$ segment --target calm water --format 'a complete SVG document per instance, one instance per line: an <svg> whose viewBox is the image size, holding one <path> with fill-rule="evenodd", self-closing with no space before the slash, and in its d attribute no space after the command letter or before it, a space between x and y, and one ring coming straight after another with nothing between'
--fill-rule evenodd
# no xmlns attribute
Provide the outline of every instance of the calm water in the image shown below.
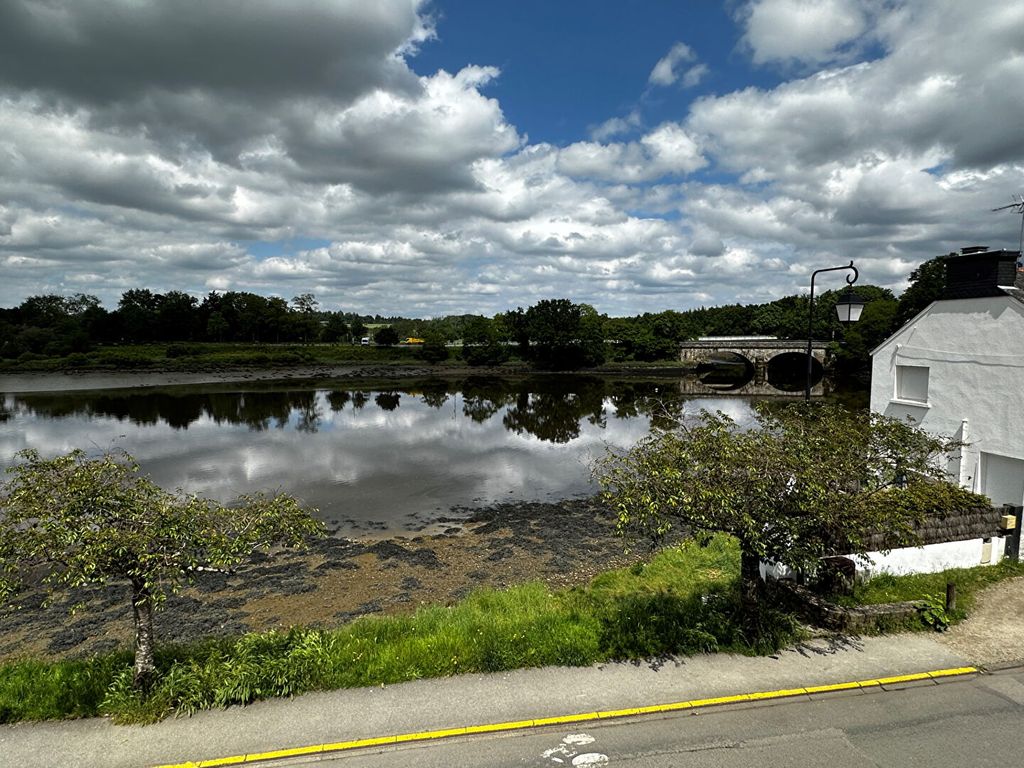
<svg viewBox="0 0 1024 768"><path fill-rule="evenodd" d="M242 492L281 489L320 509L320 517L344 533L414 530L451 514L453 508L478 506L505 500L551 500L591 494L590 465L609 448L627 447L643 437L664 413L717 408L745 421L751 413L747 398L684 398L679 382L606 380L590 377L556 377L517 381L470 379L457 382L429 381L386 390L361 388L339 382L313 382L307 385L243 384L57 393L0 395L0 467L12 464L19 449L34 448L49 456L80 448L92 453L116 447L130 452L158 484L228 501Z"/></svg>

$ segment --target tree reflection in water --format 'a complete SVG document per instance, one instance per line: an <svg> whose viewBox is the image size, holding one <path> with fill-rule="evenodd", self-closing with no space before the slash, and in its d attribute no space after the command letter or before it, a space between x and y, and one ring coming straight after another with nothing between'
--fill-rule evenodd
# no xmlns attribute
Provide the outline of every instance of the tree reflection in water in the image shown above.
<svg viewBox="0 0 1024 768"><path fill-rule="evenodd" d="M205 417L216 424L242 425L253 431L287 428L291 423L299 432L314 433L320 429L325 407L333 413L361 410L370 403L389 413L401 407L403 393L433 409L443 408L453 396L461 401L461 414L477 423L487 422L500 414L503 427L513 433L530 435L548 443L565 443L579 437L584 422L604 429L610 413L616 420L645 416L657 427L669 427L682 413L684 401L673 381L633 381L569 375L548 377L539 376L513 380L488 377L472 377L456 380L430 379L384 390L299 388L268 384L234 392L227 384L203 391L192 388L103 392L70 392L20 395L8 399L0 420L6 420L19 410L54 419L70 417L110 417L144 426L162 423L181 431Z"/></svg>

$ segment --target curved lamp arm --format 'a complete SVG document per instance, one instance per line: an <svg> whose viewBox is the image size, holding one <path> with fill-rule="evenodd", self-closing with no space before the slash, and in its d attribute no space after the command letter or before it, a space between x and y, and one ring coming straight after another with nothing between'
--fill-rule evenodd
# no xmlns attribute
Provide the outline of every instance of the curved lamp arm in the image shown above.
<svg viewBox="0 0 1024 768"><path fill-rule="evenodd" d="M813 329L813 311L815 278L821 273L835 271L849 271L853 273L845 276L847 285L852 286L860 275L852 259L848 265L819 269L812 272L810 288L808 318L807 365L807 371L805 391L805 400L809 401L811 396L813 365L812 349Z"/></svg>

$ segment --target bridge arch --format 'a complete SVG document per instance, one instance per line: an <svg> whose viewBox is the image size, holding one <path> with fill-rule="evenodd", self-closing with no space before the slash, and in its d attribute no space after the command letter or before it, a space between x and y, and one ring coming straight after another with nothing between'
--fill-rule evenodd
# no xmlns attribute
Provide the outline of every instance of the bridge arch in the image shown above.
<svg viewBox="0 0 1024 768"><path fill-rule="evenodd" d="M681 342L680 347L680 361L696 368L699 376L702 367L726 354L730 354L747 361L754 367L753 383L773 387L781 392L801 392L806 384L806 366L808 342L804 340L789 340L766 337L705 337L694 341ZM820 395L824 371L825 356L828 343L823 341L814 341L811 345L812 359L812 383ZM780 382L784 386L774 386L772 379Z"/></svg>
<svg viewBox="0 0 1024 768"><path fill-rule="evenodd" d="M807 358L806 351L800 352L782 352L769 359L766 364L765 375L766 382L777 389L786 392L803 392L806 386L807 370ZM812 386L820 383L824 376L824 366L816 359L812 357L811 368L811 378Z"/></svg>
<svg viewBox="0 0 1024 768"><path fill-rule="evenodd" d="M711 389L724 392L736 391L755 380L757 373L756 363L740 353L727 350L723 350L714 354L705 362L698 365L696 370L700 382Z"/></svg>

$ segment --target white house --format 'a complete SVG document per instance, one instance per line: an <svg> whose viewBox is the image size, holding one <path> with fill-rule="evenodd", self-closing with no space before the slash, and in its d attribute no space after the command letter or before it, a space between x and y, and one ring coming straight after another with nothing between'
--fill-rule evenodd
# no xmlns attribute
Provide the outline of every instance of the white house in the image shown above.
<svg viewBox="0 0 1024 768"><path fill-rule="evenodd" d="M1024 272L1018 272L1019 252L974 247L946 259L947 288L943 299L933 302L872 352L871 411L900 419L909 418L929 432L954 436L967 444L950 463L949 474L963 486L988 496L994 505L1024 505ZM997 561L1003 552L1003 539L985 538L893 552L889 557L876 557L878 570L925 571Z"/></svg>

